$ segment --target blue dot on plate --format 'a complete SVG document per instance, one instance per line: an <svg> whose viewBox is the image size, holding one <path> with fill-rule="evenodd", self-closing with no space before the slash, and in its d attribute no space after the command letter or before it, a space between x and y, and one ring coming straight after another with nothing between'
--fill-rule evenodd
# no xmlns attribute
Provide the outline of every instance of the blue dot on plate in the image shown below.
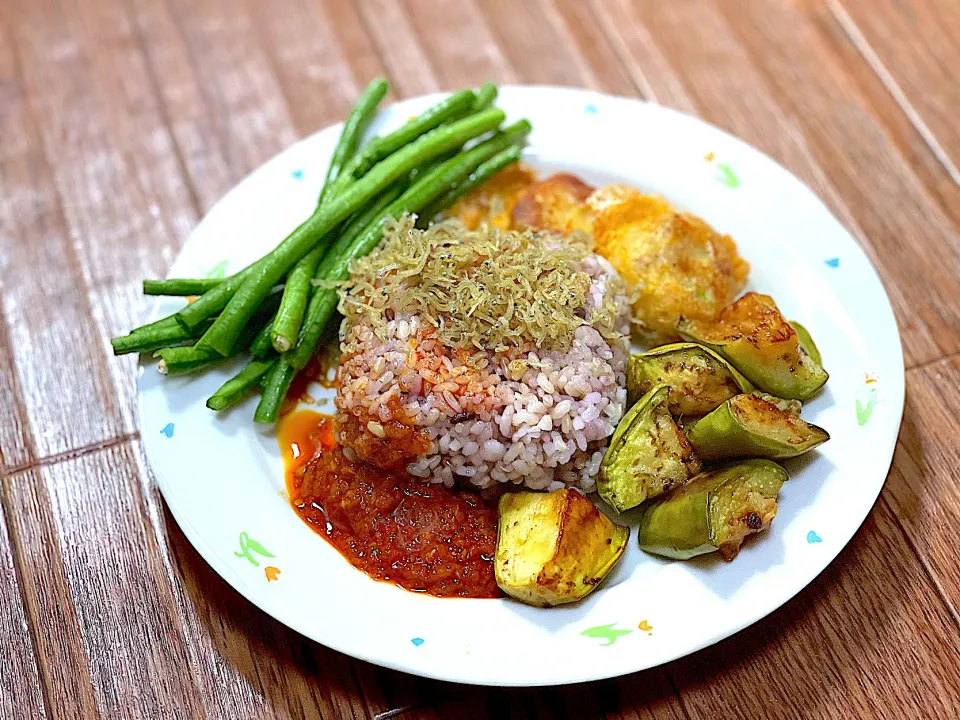
<svg viewBox="0 0 960 720"><path fill-rule="evenodd" d="M175 427L173 423L168 423L165 427L161 429L161 433L165 435L167 438L171 438L173 436Z"/></svg>
<svg viewBox="0 0 960 720"><path fill-rule="evenodd" d="M834 268L838 268L840 264L840 259L835 257L825 260L825 264L830 267Z"/></svg>
<svg viewBox="0 0 960 720"><path fill-rule="evenodd" d="M298 181L302 179L304 175L304 171L301 169L297 169L290 172L293 179Z"/></svg>
<svg viewBox="0 0 960 720"><path fill-rule="evenodd" d="M423 638L417 637L415 637L411 639L412 644L417 647L421 646L424 642L425 642Z"/></svg>
<svg viewBox="0 0 960 720"><path fill-rule="evenodd" d="M807 540L808 544L820 543L823 539L814 531L812 530L807 533Z"/></svg>
<svg viewBox="0 0 960 720"><path fill-rule="evenodd" d="M597 114L598 110L597 106L591 103L586 105L584 109L586 113L591 114Z"/></svg>

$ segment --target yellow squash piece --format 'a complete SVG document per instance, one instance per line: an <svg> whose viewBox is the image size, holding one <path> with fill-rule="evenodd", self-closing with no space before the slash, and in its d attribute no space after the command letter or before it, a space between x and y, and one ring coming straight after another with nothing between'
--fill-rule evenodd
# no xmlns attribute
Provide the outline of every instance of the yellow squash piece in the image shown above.
<svg viewBox="0 0 960 720"><path fill-rule="evenodd" d="M772 461L754 459L702 473L680 488L649 503L643 509L638 532L640 548L647 552L669 558L682 560L719 550L724 559L730 560L735 557L746 537L766 529L777 514L777 496L782 485L787 479L787 471Z"/></svg>
<svg viewBox="0 0 960 720"><path fill-rule="evenodd" d="M677 323L683 317L699 320L712 319L743 290L750 266L740 257L730 236L719 233L698 217L677 211L669 202L657 196L637 194L631 197L621 192L596 212L593 229L597 252L608 260L636 295L632 305L635 334L648 345L678 340Z"/></svg>
<svg viewBox="0 0 960 720"><path fill-rule="evenodd" d="M716 320L696 320L685 318L679 325L680 332L687 339L704 344L723 356L758 388L780 398L806 400L815 395L826 382L829 376L817 359L819 355L811 339L801 343L801 337L792 325L785 320L770 296L754 293L747 293L735 303L725 308ZM809 338L809 333L803 330L804 337Z"/></svg>
<svg viewBox="0 0 960 720"><path fill-rule="evenodd" d="M654 388L640 399L626 414L615 431L601 465L597 485L600 496L618 511L623 512L682 484L693 474L699 472L700 465L686 437L670 415L667 403L669 389L661 385Z"/></svg>
<svg viewBox="0 0 960 720"><path fill-rule="evenodd" d="M576 490L564 489L549 493L529 492L505 493L499 501L498 535L494 565L497 584L507 594L527 604L544 607L574 602L589 594L609 573L623 554L629 537L629 528L617 525L599 511L591 501Z"/></svg>
<svg viewBox="0 0 960 720"><path fill-rule="evenodd" d="M674 416L695 417L711 412L728 399L740 393L753 391L753 386L746 378L714 351L695 343L671 343L630 357L627 370L628 400L633 401L657 385L663 384L669 387L668 407Z"/></svg>
<svg viewBox="0 0 960 720"><path fill-rule="evenodd" d="M704 461L753 457L773 459L785 459L799 456L829 440L829 434L821 427L809 424L799 417L782 410L775 404L753 394L741 394L732 398L687 429L687 436L698 457Z"/></svg>

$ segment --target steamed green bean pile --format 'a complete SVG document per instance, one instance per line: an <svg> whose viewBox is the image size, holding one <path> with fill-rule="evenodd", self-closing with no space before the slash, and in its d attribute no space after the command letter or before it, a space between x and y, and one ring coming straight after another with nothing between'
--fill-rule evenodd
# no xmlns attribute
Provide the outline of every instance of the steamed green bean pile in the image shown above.
<svg viewBox="0 0 960 720"><path fill-rule="evenodd" d="M249 363L210 397L206 406L217 411L236 405L251 389L263 392L254 417L260 423L274 422L295 375L303 370L337 320L337 283L347 279L351 260L367 254L381 242L384 222L410 212L427 221L474 187L520 158L520 147L531 128L526 119L504 127L505 113L493 106L498 91L494 85L454 93L392 132L372 139L361 148L361 141L389 87L384 79L371 81L348 117L332 157L315 211L269 253L237 273L222 279L181 278L143 281L144 294L196 296L196 300L170 315L111 340L115 354L155 352L162 374L194 372L243 353L251 356Z"/></svg>

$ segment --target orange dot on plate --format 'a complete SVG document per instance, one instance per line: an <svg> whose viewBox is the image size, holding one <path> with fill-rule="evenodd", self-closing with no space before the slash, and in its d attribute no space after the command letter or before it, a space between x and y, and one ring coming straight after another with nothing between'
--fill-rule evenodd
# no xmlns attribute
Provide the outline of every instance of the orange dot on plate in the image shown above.
<svg viewBox="0 0 960 720"><path fill-rule="evenodd" d="M654 628L645 620L644 620L640 622L638 626L640 630L645 631L650 631Z"/></svg>
<svg viewBox="0 0 960 720"><path fill-rule="evenodd" d="M265 575L268 582L277 580L279 575L281 572L277 567L271 566L265 566L264 571Z"/></svg>

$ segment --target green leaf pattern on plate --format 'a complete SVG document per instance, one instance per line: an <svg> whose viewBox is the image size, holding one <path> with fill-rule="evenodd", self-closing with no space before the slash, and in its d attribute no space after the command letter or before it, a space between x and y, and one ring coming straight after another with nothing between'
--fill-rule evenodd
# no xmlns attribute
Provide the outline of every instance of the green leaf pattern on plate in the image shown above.
<svg viewBox="0 0 960 720"><path fill-rule="evenodd" d="M624 636L633 632L633 629L615 629L616 622L610 624L595 626L582 631L581 634L587 637L605 639L607 642L601 644L600 647L606 647L614 644L618 637Z"/></svg>
<svg viewBox="0 0 960 720"><path fill-rule="evenodd" d="M267 550L264 546L254 539L250 538L246 531L240 533L239 538L240 551L234 553L236 557L246 559L255 567L259 567L259 563L253 554L255 553L263 557L273 558L275 556Z"/></svg>

